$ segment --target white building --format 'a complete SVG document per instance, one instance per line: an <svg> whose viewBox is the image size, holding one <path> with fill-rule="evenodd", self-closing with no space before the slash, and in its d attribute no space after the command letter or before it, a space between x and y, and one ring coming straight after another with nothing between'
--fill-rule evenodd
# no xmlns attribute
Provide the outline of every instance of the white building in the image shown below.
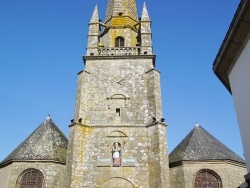
<svg viewBox="0 0 250 188"><path fill-rule="evenodd" d="M248 174L244 177L249 184L250 178L250 39L250 0L241 0L241 1L230 26L223 42L218 53L213 65L213 69L215 73L231 94L232 94L235 106L241 135Z"/></svg>

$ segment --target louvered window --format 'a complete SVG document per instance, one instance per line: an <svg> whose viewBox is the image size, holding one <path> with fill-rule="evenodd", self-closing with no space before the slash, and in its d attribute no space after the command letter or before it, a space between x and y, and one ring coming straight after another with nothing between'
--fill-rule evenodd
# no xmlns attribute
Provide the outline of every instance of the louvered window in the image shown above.
<svg viewBox="0 0 250 188"><path fill-rule="evenodd" d="M30 170L26 170L21 176L20 181L20 188L43 188L43 183L44 181L43 174L39 171L35 169L28 169Z"/></svg>
<svg viewBox="0 0 250 188"><path fill-rule="evenodd" d="M211 170L205 169L198 172L195 178L195 188L222 188L222 183L220 177L214 172Z"/></svg>
<svg viewBox="0 0 250 188"><path fill-rule="evenodd" d="M115 47L124 47L124 38L120 36L116 38L115 41Z"/></svg>

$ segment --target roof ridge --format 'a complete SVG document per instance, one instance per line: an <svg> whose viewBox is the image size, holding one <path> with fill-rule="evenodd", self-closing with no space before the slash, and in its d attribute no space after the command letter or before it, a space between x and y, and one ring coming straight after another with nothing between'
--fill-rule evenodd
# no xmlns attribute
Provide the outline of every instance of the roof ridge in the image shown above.
<svg viewBox="0 0 250 188"><path fill-rule="evenodd" d="M169 155L169 160L171 163L171 155L175 154L175 153L179 153L179 158L180 157L182 158L185 156L181 156L181 155L186 153L188 145L190 144L190 141L194 131L193 129L187 134L188 135L181 140L181 141ZM180 153L178 151L179 149L180 151L183 147L184 149L183 148L184 152ZM181 147L178 147L179 146Z"/></svg>
<svg viewBox="0 0 250 188"><path fill-rule="evenodd" d="M194 129L192 129L189 133L188 135L190 135L190 139L189 137L188 142L186 146L185 151L187 150L188 146L190 146L191 141L193 137L192 137L194 133ZM183 141L185 139L184 137Z"/></svg>

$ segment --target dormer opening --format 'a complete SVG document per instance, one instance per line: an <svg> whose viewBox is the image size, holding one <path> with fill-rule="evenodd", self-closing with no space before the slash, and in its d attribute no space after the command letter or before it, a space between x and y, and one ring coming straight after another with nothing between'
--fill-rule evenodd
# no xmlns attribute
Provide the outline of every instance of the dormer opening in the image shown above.
<svg viewBox="0 0 250 188"><path fill-rule="evenodd" d="M115 40L115 47L124 47L124 38L120 36L118 36Z"/></svg>

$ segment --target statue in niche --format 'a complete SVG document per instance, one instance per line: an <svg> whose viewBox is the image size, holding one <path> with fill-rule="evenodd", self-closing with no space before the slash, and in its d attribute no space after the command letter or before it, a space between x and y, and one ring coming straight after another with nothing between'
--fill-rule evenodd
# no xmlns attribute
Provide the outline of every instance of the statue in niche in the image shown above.
<svg viewBox="0 0 250 188"><path fill-rule="evenodd" d="M121 144L117 142L116 141L113 145L112 151L113 165L115 167L119 167L121 164Z"/></svg>

